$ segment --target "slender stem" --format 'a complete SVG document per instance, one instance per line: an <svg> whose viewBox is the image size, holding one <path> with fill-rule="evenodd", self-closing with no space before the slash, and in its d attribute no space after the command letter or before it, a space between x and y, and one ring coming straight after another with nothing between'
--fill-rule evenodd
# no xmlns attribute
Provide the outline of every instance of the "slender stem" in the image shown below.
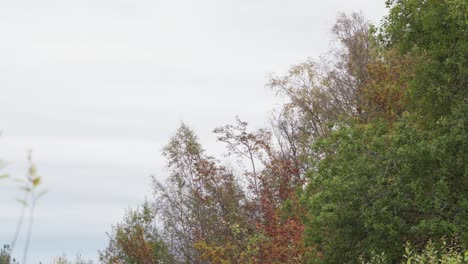
<svg viewBox="0 0 468 264"><path fill-rule="evenodd" d="M258 186L257 175L256 171L255 164L252 152L249 147L249 149L248 150L252 167L254 179L255 191L258 198L259 198L259 193Z"/></svg>
<svg viewBox="0 0 468 264"><path fill-rule="evenodd" d="M11 243L10 252L13 253L16 243L17 240L19 236L20 232L22 228L23 222L25 215L27 205L23 204L20 216L17 223L15 233L13 239ZM26 202L29 194L27 191L24 196L24 197L23 201Z"/></svg>
<svg viewBox="0 0 468 264"><path fill-rule="evenodd" d="M27 233L25 247L24 246L23 258L23 262L21 263L26 264L27 262L27 256L29 248L31 237L33 223L34 217L34 211L36 202L33 196L32 203L32 204L30 208L29 220Z"/></svg>

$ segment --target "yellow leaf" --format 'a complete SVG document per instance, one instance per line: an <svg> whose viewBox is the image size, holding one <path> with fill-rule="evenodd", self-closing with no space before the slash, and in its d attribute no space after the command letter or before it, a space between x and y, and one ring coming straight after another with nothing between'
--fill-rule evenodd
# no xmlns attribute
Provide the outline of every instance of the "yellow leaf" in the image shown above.
<svg viewBox="0 0 468 264"><path fill-rule="evenodd" d="M38 178L34 178L32 182L34 187L37 187L41 182L41 181L40 177L36 177Z"/></svg>

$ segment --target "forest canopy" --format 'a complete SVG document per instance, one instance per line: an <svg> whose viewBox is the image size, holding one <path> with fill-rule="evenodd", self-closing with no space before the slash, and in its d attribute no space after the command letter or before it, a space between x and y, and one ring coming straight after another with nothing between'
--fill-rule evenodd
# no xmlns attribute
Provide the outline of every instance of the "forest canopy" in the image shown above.
<svg viewBox="0 0 468 264"><path fill-rule="evenodd" d="M468 186L467 160L468 68L468 2L464 0L387 0L388 14L379 25L372 25L361 13L339 14L331 30L336 45L320 59L310 58L291 67L288 72L270 77L266 85L285 101L272 115L269 128L253 129L240 116L230 123L213 129L213 134L225 148L225 156L215 157L208 155L194 130L186 124L181 124L162 150L169 174L164 181L152 176L152 196L140 206L128 211L123 219L110 229L106 248L99 252L99 260L103 263L165 264L178 263L403 263L466 263L468 259ZM0 264L10 263L9 245L0 250ZM62 257L56 263L72 263Z"/></svg>
<svg viewBox="0 0 468 264"><path fill-rule="evenodd" d="M108 263L403 263L461 263L467 260L468 230L468 195L466 118L467 106L468 3L462 0L396 0L386 2L389 12L380 26L371 25L360 13L339 15L332 31L339 48L331 50L322 60L309 59L292 67L286 74L271 77L267 85L287 101L271 118L271 128L253 130L238 117L233 123L213 129L218 141L226 146L226 154L243 165L241 171L223 165L222 160L207 155L194 131L185 124L181 125L163 150L170 174L166 181L153 180L154 198L143 206L143 215L133 212L109 234L110 244L101 254L101 261ZM140 220L150 216L157 224L153 227Z"/></svg>

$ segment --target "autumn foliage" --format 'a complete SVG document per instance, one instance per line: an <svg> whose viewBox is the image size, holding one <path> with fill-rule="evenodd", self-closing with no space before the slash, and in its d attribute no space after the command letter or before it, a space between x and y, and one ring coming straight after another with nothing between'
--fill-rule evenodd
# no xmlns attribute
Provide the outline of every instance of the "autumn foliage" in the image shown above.
<svg viewBox="0 0 468 264"><path fill-rule="evenodd" d="M440 252L449 252L446 259L461 259L461 253L468 243L467 232L466 116L466 47L466 23L458 23L461 18L466 19L467 1L450 0L432 1L387 1L390 12L381 27L372 26L361 14L339 15L332 32L338 45L319 61L310 59L293 67L283 76L271 76L267 85L286 101L272 116L270 128L252 129L238 117L233 123L214 129L215 137L225 146L226 156L220 159L207 155L194 131L185 124L180 126L163 150L169 174L165 181L153 180L154 197L149 208L157 225L148 227L145 213L142 219L130 216L131 222L116 227L107 250L100 255L108 263L399 263L405 260L412 264L411 256L434 256L435 260L445 258L427 253L426 245L435 250L436 245L431 242L452 238L458 245L438 244ZM414 251L405 254L404 243Z"/></svg>

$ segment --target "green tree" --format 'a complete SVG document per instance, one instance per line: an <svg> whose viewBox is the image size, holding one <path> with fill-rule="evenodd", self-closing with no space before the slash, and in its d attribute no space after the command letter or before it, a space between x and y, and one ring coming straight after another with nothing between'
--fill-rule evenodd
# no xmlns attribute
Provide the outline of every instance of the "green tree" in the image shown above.
<svg viewBox="0 0 468 264"><path fill-rule="evenodd" d="M415 67L416 73L411 83L410 93L414 110L427 114L426 118L430 118L430 122L436 121L439 116L451 113L451 108L461 101L467 98L468 74L468 2L464 0L388 0L387 5L389 12L381 30L381 41L388 46L398 48L402 54L411 54L421 58L419 64Z"/></svg>
<svg viewBox="0 0 468 264"><path fill-rule="evenodd" d="M119 263L138 264L159 264L174 263L172 255L169 252L166 245L159 235L155 222L155 216L148 203L144 203L143 205L135 210L128 210L122 222L116 225L112 228L112 232L108 234L109 239L109 243L106 249L99 252L99 259L104 263L115 264Z"/></svg>
<svg viewBox="0 0 468 264"><path fill-rule="evenodd" d="M182 124L163 150L163 154L167 158L170 175L164 183L155 180L156 209L163 224L164 236L178 263L207 263L216 257L216 261L226 260L232 262L237 254L243 246L242 240L246 232L252 228L247 228L245 198L244 194L231 171L219 165L215 159L206 155L200 144L196 135L188 126Z"/></svg>
<svg viewBox="0 0 468 264"><path fill-rule="evenodd" d="M18 263L15 258L11 259L11 249L9 245L5 244L4 246L3 244L3 248L0 248L0 264L16 264Z"/></svg>
<svg viewBox="0 0 468 264"><path fill-rule="evenodd" d="M399 260L403 254L401 246L406 240L417 246L423 245L430 239L438 239L445 236L462 238L466 245L468 200L466 185L468 181L464 162L467 158L464 119L465 112L455 112L451 117L439 122L432 131L421 130L410 116L391 126L385 123L379 123L342 128L331 136L315 146L328 155L322 160L318 161L317 170L309 172L310 183L307 188L307 194L304 198L309 208L309 215L306 232L309 245L316 245L316 254L324 257L310 260L324 263L355 262L360 256L366 258L372 251L377 252L384 250L389 258L393 261Z"/></svg>
<svg viewBox="0 0 468 264"><path fill-rule="evenodd" d="M468 177L466 168L467 152L466 119L468 109L466 105L467 88L467 2L455 0L397 0L387 2L390 12L380 30L380 45L377 49L378 59L368 64L366 82L356 90L361 100L361 106L368 114L363 117L331 122L332 131L314 144L313 151L322 154L314 160L314 164L308 173L310 181L303 199L308 211L306 235L308 244L315 249L308 261L312 263L356 263L360 259L366 261L384 252L391 264L403 260L402 244L409 241L419 252L429 240L438 241L441 237L459 238L464 248L468 246L468 200Z"/></svg>

